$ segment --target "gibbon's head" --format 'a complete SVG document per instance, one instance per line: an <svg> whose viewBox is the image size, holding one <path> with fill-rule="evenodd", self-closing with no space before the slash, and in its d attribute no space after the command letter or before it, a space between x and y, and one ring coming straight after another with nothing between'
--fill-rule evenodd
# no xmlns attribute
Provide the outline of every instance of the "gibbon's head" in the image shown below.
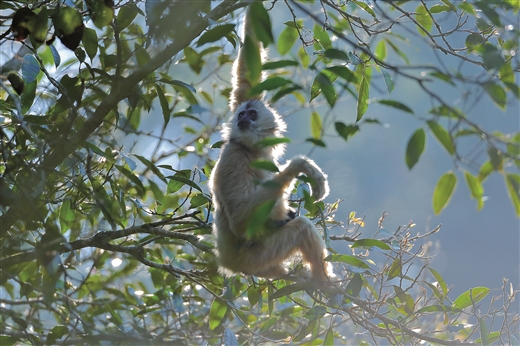
<svg viewBox="0 0 520 346"><path fill-rule="evenodd" d="M223 141L232 139L239 142L248 147L252 147L261 140L270 137L281 137L286 128L286 124L276 111L268 106L261 100L249 100L239 105L235 112L224 126L222 132Z"/></svg>

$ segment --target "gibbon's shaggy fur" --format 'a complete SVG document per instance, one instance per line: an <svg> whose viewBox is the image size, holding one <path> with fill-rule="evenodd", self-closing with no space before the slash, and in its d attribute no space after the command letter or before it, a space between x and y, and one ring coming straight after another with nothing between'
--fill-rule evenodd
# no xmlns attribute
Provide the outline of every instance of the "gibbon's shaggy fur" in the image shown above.
<svg viewBox="0 0 520 346"><path fill-rule="evenodd" d="M222 274L230 275L237 272L267 278L280 278L287 273L282 263L295 254L301 254L304 262L310 265L312 279L323 282L328 280L326 266L323 261L326 251L323 240L310 220L301 216L295 217L295 212L288 207L288 199L294 179L302 173L313 179L312 194L317 201L326 197L329 191L327 177L313 161L303 156L296 157L285 165L279 167L280 172L274 173L251 167L250 163L255 160L264 159L276 162L285 149L283 144L265 148L258 148L256 144L263 139L273 137L281 137L286 128L286 124L273 108L267 105L260 97L248 98L248 92L251 88L249 81L245 78L246 70L245 54L241 48L234 64L230 105L232 116L222 129L222 137L225 143L210 178L210 188L212 192L215 210L214 215L214 233L217 239L217 255ZM261 226L264 231L252 236L246 236L246 228L251 215L258 206L267 201L276 201L270 215L270 220ZM244 25L246 34L261 48L250 24L251 12L248 8ZM271 182L267 188L263 182Z"/></svg>

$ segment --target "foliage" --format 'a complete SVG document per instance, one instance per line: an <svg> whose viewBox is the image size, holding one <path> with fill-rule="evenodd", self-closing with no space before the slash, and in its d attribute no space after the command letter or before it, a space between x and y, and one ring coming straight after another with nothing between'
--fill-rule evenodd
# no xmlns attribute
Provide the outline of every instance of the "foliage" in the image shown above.
<svg viewBox="0 0 520 346"><path fill-rule="evenodd" d="M413 236L409 224L389 233L383 226L384 214L373 239L359 237L363 221L352 214L345 224L333 219L340 203L305 205L306 186L303 181L295 191L294 205L316 221L332 250L339 243L349 243L349 254L334 253L326 259L334 265L336 288L316 288L313 282L269 281L239 276L225 279L219 275L212 250L211 199L205 184L219 146L216 133L226 114L224 107L229 91L228 69L241 40L237 32L238 15L246 3L234 0L186 2L69 1L2 1L0 41L5 62L0 68L1 155L0 175L1 299L0 344L94 344L223 343L227 345L271 342L414 344L423 341L440 344L489 343L519 344L514 335L520 318L508 312L517 292L506 279L486 312L481 305L491 291L485 287L473 287L453 300L448 284L430 265L425 238L439 229ZM269 77L255 86L254 93L268 92L272 103L282 100L313 110L309 142L326 148L328 137L336 134L347 141L365 127L380 123L366 114L373 102L397 109L423 123L410 138L404 157L409 170L421 159L430 132L454 161L456 170L443 174L432 194L434 212L439 213L448 203L461 175L481 209L484 204L484 182L490 174L502 174L516 214L520 215L520 133L487 132L461 109L434 93L432 86L440 83L456 90L466 90L466 106L479 97L489 97L500 111L520 97L515 75L520 69L517 56L519 31L515 21L520 5L514 0L494 2L406 1L376 3L353 0L339 3L326 1L276 2L266 9L258 3L255 30L262 42L278 52L282 58L262 64L253 51L248 64L253 80L266 71ZM408 40L393 30L396 26L428 43L433 51L473 66L469 72L411 61L405 49ZM432 104L429 114L417 114L405 101L391 98L392 91L404 80L414 84ZM335 106L348 96L357 102L354 123L332 114ZM288 8L285 26L277 38L273 33L270 12ZM467 137L488 156L474 158L459 148ZM390 98L370 99L371 90L383 86ZM162 123L150 124L151 112L162 113ZM331 111L322 116L314 108L325 103ZM271 167L267 162L257 162L259 168Z"/></svg>

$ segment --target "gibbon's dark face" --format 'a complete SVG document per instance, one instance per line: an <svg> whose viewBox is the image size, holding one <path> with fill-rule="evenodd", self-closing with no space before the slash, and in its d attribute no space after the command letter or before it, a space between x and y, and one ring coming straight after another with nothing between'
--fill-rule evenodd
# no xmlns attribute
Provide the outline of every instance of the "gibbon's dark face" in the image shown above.
<svg viewBox="0 0 520 346"><path fill-rule="evenodd" d="M240 129L240 130L244 130L248 128L251 124L253 122L257 120L258 118L258 114L256 110L257 109L247 107L246 109L242 110L238 113L237 120L237 124Z"/></svg>

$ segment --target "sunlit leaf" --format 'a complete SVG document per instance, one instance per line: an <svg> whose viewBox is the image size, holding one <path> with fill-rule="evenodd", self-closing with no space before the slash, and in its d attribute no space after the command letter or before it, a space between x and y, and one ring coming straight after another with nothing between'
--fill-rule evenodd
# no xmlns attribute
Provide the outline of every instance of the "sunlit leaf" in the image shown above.
<svg viewBox="0 0 520 346"><path fill-rule="evenodd" d="M418 23L421 24L424 29L428 32L430 32L433 24L433 20L432 19L428 13L425 7L421 3L416 9L415 17ZM421 35L426 36L426 34L422 28L418 27L417 28L418 31Z"/></svg>
<svg viewBox="0 0 520 346"><path fill-rule="evenodd" d="M283 31L281 33L278 40L277 48L280 55L284 55L288 53L289 52L296 41L298 37L298 32L295 28L285 27Z"/></svg>
<svg viewBox="0 0 520 346"><path fill-rule="evenodd" d="M445 208L449 202L455 189L457 181L455 174L451 170L442 176L439 180L434 190L432 203L435 214L440 214L441 210Z"/></svg>
<svg viewBox="0 0 520 346"><path fill-rule="evenodd" d="M332 254L327 256L324 260L324 261L333 262L339 262L348 264L357 267L361 268L366 269L370 268L369 265L362 260L357 257L351 255L341 254Z"/></svg>
<svg viewBox="0 0 520 346"><path fill-rule="evenodd" d="M254 2L249 5L251 7L249 10L252 16L251 21L254 29L257 39L263 43L264 47L267 47L269 44L274 43L274 38L272 33L270 17L264 6L263 6L261 2Z"/></svg>
<svg viewBox="0 0 520 346"><path fill-rule="evenodd" d="M311 114L311 132L313 137L316 138L321 138L322 132L322 121L320 115L316 112L313 111Z"/></svg>
<svg viewBox="0 0 520 346"><path fill-rule="evenodd" d="M379 240L366 238L368 239L359 239L354 242L351 247L354 248L360 247L362 248L366 248L368 249L373 247L377 247L384 250L391 250L390 246L389 246L385 243Z"/></svg>
<svg viewBox="0 0 520 346"><path fill-rule="evenodd" d="M363 74L358 91L358 95L356 113L356 122L360 121L363 116L368 108L369 88L369 83L365 75L366 74Z"/></svg>
<svg viewBox="0 0 520 346"><path fill-rule="evenodd" d="M427 123L434 136L448 152L452 156L455 152L455 147L452 139L449 133L436 121L427 121Z"/></svg>
<svg viewBox="0 0 520 346"><path fill-rule="evenodd" d="M201 46L207 43L214 42L219 40L234 30L235 26L235 24L222 24L224 25L219 25L207 31L202 34L197 42L197 46Z"/></svg>
<svg viewBox="0 0 520 346"><path fill-rule="evenodd" d="M211 330L214 330L223 320L225 316L228 309L227 303L222 300L219 298L215 298L212 303L210 308L209 315L209 326Z"/></svg>
<svg viewBox="0 0 520 346"><path fill-rule="evenodd" d="M514 208L517 216L520 216L520 175L516 174L507 174L505 175L506 185L508 190L508 194L510 198Z"/></svg>
<svg viewBox="0 0 520 346"><path fill-rule="evenodd" d="M273 162L273 161L265 159L259 159L252 161L250 164L251 167L257 168L273 172L279 172L279 170L277 166Z"/></svg>
<svg viewBox="0 0 520 346"><path fill-rule="evenodd" d="M454 308L461 309L461 310L466 308L472 306L482 300L490 291L490 289L486 287L475 287L465 292L460 295L453 301L452 306Z"/></svg>

